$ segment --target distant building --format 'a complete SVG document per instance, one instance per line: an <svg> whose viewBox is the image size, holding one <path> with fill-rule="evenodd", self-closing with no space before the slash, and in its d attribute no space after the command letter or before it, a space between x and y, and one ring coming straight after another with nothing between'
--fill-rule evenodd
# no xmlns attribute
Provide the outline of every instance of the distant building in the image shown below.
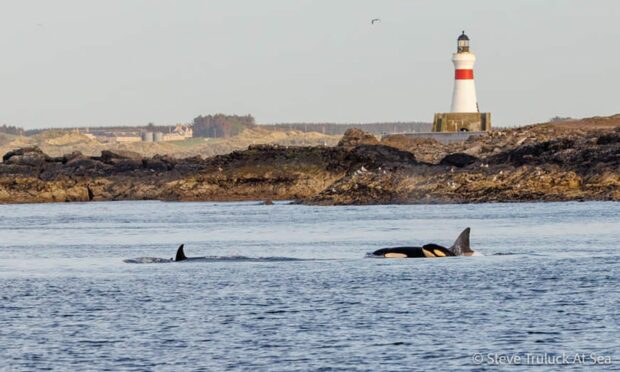
<svg viewBox="0 0 620 372"><path fill-rule="evenodd" d="M142 141L145 142L154 142L154 133L150 131L145 131L147 132L142 132L141 137Z"/></svg>
<svg viewBox="0 0 620 372"><path fill-rule="evenodd" d="M173 133L178 135L184 138L191 138L193 135L193 130L191 126L182 124L177 124L174 130L173 129Z"/></svg>

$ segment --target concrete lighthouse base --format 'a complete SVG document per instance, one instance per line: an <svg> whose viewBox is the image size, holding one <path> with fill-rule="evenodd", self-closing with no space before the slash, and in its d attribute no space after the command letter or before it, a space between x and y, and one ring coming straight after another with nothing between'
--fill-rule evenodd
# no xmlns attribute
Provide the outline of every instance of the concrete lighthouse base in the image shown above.
<svg viewBox="0 0 620 372"><path fill-rule="evenodd" d="M453 113L435 113L432 132L487 132L491 130L491 113Z"/></svg>

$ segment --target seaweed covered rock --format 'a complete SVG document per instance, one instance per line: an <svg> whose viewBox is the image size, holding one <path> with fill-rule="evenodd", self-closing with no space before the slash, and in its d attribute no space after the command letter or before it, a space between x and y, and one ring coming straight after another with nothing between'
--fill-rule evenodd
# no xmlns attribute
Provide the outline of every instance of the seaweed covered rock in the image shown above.
<svg viewBox="0 0 620 372"><path fill-rule="evenodd" d="M143 161L142 160L142 156L135 152L122 150L111 151L105 150L101 152L100 160L105 163L113 165L118 162L124 160L131 160L139 162Z"/></svg>
<svg viewBox="0 0 620 372"><path fill-rule="evenodd" d="M45 154L42 150L35 146L36 147L29 147L17 149L10 151L3 156L3 162L8 164L12 164L30 166L37 166L42 165L46 162L51 160L51 158Z"/></svg>

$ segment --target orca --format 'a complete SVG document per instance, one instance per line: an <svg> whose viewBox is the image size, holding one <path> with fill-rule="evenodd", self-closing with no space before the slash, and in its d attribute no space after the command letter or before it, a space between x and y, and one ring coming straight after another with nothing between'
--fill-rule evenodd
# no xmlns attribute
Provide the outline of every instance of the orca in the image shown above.
<svg viewBox="0 0 620 372"><path fill-rule="evenodd" d="M431 258L457 256L468 256L481 255L478 253L473 251L470 246L470 228L468 227L460 234L452 246L448 248L432 243L424 245L420 247L409 247L407 246L403 247L383 248L375 251L368 255L371 257L394 258Z"/></svg>

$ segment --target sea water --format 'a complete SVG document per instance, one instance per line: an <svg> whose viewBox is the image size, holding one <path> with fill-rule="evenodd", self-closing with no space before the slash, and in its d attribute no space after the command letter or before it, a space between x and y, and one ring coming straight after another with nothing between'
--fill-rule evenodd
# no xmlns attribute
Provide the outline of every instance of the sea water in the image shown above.
<svg viewBox="0 0 620 372"><path fill-rule="evenodd" d="M620 368L620 204L611 202L317 207L279 202L270 206L259 203L177 203L138 201L131 202L13 205L0 205L0 370L317 370L451 370L533 365L555 371L559 364L570 364L588 371L597 362L605 369ZM432 259L367 259L365 254L381 247L437 243L448 247L465 227L471 227L471 247L485 256ZM169 260L183 242L187 256L209 256L217 259L174 263Z"/></svg>

